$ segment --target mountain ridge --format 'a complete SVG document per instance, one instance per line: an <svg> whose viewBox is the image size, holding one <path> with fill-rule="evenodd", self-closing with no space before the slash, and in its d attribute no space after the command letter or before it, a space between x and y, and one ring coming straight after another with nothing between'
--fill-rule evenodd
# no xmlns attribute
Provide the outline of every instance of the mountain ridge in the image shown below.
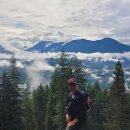
<svg viewBox="0 0 130 130"><path fill-rule="evenodd" d="M0 45L0 53L12 54L11 53L11 52L7 50L3 47Z"/></svg>
<svg viewBox="0 0 130 130"><path fill-rule="evenodd" d="M97 52L106 53L121 53L130 51L130 46L123 44L114 39L110 38L104 38L100 40L90 41L92 40L80 39L74 40L67 42L61 42L45 41L41 41L32 47L25 50L26 51L37 51L42 53L45 52L61 52L59 51L63 50L67 52L73 52L78 53L76 52L89 53L93 53Z"/></svg>

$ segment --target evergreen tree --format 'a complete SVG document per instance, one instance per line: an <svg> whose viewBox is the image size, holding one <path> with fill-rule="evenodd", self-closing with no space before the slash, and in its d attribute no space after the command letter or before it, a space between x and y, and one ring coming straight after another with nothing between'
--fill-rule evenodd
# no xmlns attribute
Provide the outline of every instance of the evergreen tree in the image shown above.
<svg viewBox="0 0 130 130"><path fill-rule="evenodd" d="M103 112L103 109L105 105L105 100L104 102L105 96L104 94L101 90L99 84L97 84L98 82L97 80L93 87L91 84L91 89L89 88L92 98L92 105L91 110L88 114L87 124L86 129L91 130L104 130L104 123L103 123L105 119L105 116Z"/></svg>
<svg viewBox="0 0 130 130"><path fill-rule="evenodd" d="M2 106L3 96L2 89L2 85L0 83L0 105L1 103L0 108L0 129L2 130L2 126L3 122L2 121L3 119L2 114L3 114L2 110Z"/></svg>
<svg viewBox="0 0 130 130"><path fill-rule="evenodd" d="M12 81L12 82L17 89L19 90L19 86L17 86L21 83L20 80L20 72L18 67L17 66L17 60L13 54L10 61L9 72L8 73Z"/></svg>
<svg viewBox="0 0 130 130"><path fill-rule="evenodd" d="M102 91L101 90L100 85L99 84L97 80L96 80L94 84L95 93L96 92Z"/></svg>
<svg viewBox="0 0 130 130"><path fill-rule="evenodd" d="M69 69L71 70L69 70L71 73L71 75L69 76L74 77L77 79L78 85L80 88L81 89L83 89L84 90L87 83L86 80L86 76L85 67L82 62L83 61L79 60L75 57L73 58L71 58L69 64Z"/></svg>
<svg viewBox="0 0 130 130"><path fill-rule="evenodd" d="M108 114L107 118L108 122L107 125L107 129L114 130L128 130L128 128L130 121L130 114L129 112L130 108L128 104L129 104L128 101L128 97L125 90L125 86L124 73L120 62L119 60L116 64L114 72L113 82L111 87L110 90L110 102L108 108Z"/></svg>
<svg viewBox="0 0 130 130"><path fill-rule="evenodd" d="M9 122L10 118L8 115L10 115L9 110L10 106L9 105L11 104L9 104L11 96L10 92L9 94L10 90L9 84L11 84L11 83L8 77L7 78L7 74L4 70L4 72L2 76L2 82L1 87L0 91L1 89L0 100L1 98L0 103L1 103L0 108L0 115L1 113L0 120L0 129L3 130L7 129L8 130L11 125L10 120Z"/></svg>
<svg viewBox="0 0 130 130"><path fill-rule="evenodd" d="M50 95L48 96L47 109L46 109L49 114L47 114L51 116L51 120L49 117L46 121L48 125L50 120L52 123L52 125L49 125L53 127L53 130L62 130L65 126L66 122L65 121L65 108L67 95L69 91L68 88L67 80L71 77L76 77L79 83L80 88L86 87L85 86L85 71L81 62L77 58L69 59L68 60L67 56L65 52L62 52L60 58L58 62L58 66L56 68L52 77L52 79L50 85ZM48 108L52 107L51 108L51 109ZM48 128L47 130L49 130Z"/></svg>
<svg viewBox="0 0 130 130"><path fill-rule="evenodd" d="M110 89L112 91L110 91L112 95L112 96L116 98L116 97L120 96L120 95L125 93L125 86L124 73L120 62L119 60L116 64L115 71L114 69L114 74L112 86Z"/></svg>
<svg viewBox="0 0 130 130"><path fill-rule="evenodd" d="M23 110L22 119L23 124L22 125L23 130L34 130L35 129L34 120L34 116L32 102L32 98L30 90L29 89L30 87L27 83L27 85L23 92L23 96L22 107Z"/></svg>
<svg viewBox="0 0 130 130"><path fill-rule="evenodd" d="M68 89L67 88L67 84L66 82L69 76L68 61L69 60L65 57L68 56L63 52L62 51L61 56L58 62L58 66L55 70L54 74L51 81L50 87L52 95L51 97L53 101L53 106L54 110L53 108L52 113L54 115L50 116L52 117L52 121L54 126L52 127L55 128L57 130L62 130L65 125L65 116L64 116L65 114L64 109L65 105L65 101Z"/></svg>
<svg viewBox="0 0 130 130"><path fill-rule="evenodd" d="M130 81L128 81L128 89L130 89Z"/></svg>
<svg viewBox="0 0 130 130"><path fill-rule="evenodd" d="M2 106L1 104L2 108L2 121L1 126L2 124L2 130L13 130L20 129L21 120L19 119L21 119L20 112L21 109L19 105L19 99L17 91L10 77L7 73L4 72L2 79L2 87L1 91L2 91L1 97L2 101L1 99Z"/></svg>
<svg viewBox="0 0 130 130"><path fill-rule="evenodd" d="M46 94L45 90L41 84L40 84L36 90L35 89L33 93L33 97L34 111L36 124L36 128L37 130L41 130L45 129L45 117L46 103Z"/></svg>
<svg viewBox="0 0 130 130"><path fill-rule="evenodd" d="M48 88L48 89L47 101L46 108L45 118L46 116L45 121L45 130L56 130L55 126L52 120L52 116L54 115L54 111L53 106L54 108L53 104L55 103L55 98L52 92L52 89L50 88Z"/></svg>
<svg viewBox="0 0 130 130"><path fill-rule="evenodd" d="M19 86L19 81L20 74L17 67L16 60L13 55L10 62L9 72L4 72L3 76L2 77L2 89L1 87L2 93L2 111L2 118L3 116L2 123L2 130L16 130L21 129L21 116L22 112L21 107L21 99L22 101L21 92Z"/></svg>
<svg viewBox="0 0 130 130"><path fill-rule="evenodd" d="M14 128L14 130L17 129L21 129L21 119L22 111L21 107L22 99L23 88L18 85L21 83L20 78L20 72L18 67L17 66L17 61L14 55L12 55L10 62L9 73L8 73L12 83L12 90L14 90L13 93L14 98L12 108L14 113L12 114L14 114L13 119L14 117L14 124L16 128Z"/></svg>

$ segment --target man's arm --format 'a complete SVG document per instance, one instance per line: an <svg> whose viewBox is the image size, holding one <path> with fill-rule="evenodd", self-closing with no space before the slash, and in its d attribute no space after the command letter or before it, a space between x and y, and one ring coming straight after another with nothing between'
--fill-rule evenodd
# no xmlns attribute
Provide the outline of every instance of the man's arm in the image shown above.
<svg viewBox="0 0 130 130"><path fill-rule="evenodd" d="M69 115L69 109L68 105L69 103L70 97L69 94L67 98L65 110L66 118L67 123L71 121L71 117Z"/></svg>
<svg viewBox="0 0 130 130"><path fill-rule="evenodd" d="M75 119L72 121L68 122L67 127L68 129L68 127L76 125L78 122L78 121L79 120Z"/></svg>
<svg viewBox="0 0 130 130"><path fill-rule="evenodd" d="M71 118L67 112L66 117L66 119L67 123L71 121Z"/></svg>

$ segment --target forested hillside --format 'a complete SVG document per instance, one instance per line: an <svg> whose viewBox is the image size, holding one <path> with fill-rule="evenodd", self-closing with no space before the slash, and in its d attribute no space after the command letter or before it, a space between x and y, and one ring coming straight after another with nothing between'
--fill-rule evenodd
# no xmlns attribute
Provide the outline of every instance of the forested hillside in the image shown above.
<svg viewBox="0 0 130 130"><path fill-rule="evenodd" d="M10 65L8 69L4 71L1 76L0 93L0 130L65 130L66 123L65 118L65 108L67 95L69 92L67 81L71 76L77 78L78 84L80 89L88 91L92 97L92 102L91 111L87 115L86 126L85 130L130 130L130 94L127 90L126 92L124 74L123 68L120 61L116 61L118 62L112 67L115 68L113 74L113 81L110 88L105 89L101 89L97 79L94 84L86 80L86 73L85 68L80 60L75 57L68 59L66 57L66 53L62 52L57 62L57 66L51 78L51 82L47 86L43 86L40 82L38 86L30 86L30 81L27 81L27 85L23 87L20 79L22 75L21 75L16 63L17 60L13 54L12 58L10 60ZM37 88L37 89L30 90L30 87Z"/></svg>

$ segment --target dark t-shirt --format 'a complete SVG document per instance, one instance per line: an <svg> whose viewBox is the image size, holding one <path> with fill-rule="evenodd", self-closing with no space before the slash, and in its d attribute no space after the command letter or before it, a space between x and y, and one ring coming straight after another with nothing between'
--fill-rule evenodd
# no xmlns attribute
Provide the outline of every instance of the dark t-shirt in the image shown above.
<svg viewBox="0 0 130 130"><path fill-rule="evenodd" d="M73 92L69 93L69 94L67 98L67 110L66 114L67 112L71 118L71 120L75 119L75 118L79 120L79 124L84 124L84 123L86 119L86 108L85 99L85 95L79 91L75 92L77 93L71 93Z"/></svg>

